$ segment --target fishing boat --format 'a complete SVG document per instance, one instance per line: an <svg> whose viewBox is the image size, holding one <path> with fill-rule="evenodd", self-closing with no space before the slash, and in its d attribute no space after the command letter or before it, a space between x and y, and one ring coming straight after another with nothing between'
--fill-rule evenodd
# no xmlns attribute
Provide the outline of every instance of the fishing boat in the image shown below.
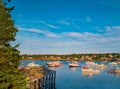
<svg viewBox="0 0 120 89"><path fill-rule="evenodd" d="M120 77L120 68L112 68L114 69L109 69L108 72L109 73L116 75L118 77Z"/></svg>
<svg viewBox="0 0 120 89"><path fill-rule="evenodd" d="M63 66L63 64L59 61L51 61L53 62L49 62L47 63L48 67L56 67Z"/></svg>
<svg viewBox="0 0 120 89"><path fill-rule="evenodd" d="M120 68L115 68L117 69L111 69L107 72L110 73L120 73Z"/></svg>
<svg viewBox="0 0 120 89"><path fill-rule="evenodd" d="M91 72L96 73L100 73L100 70L91 68L90 66L83 66L82 68L82 72Z"/></svg>
<svg viewBox="0 0 120 89"><path fill-rule="evenodd" d="M79 63L76 61L74 61L69 64L67 65L70 67L80 67Z"/></svg>
<svg viewBox="0 0 120 89"><path fill-rule="evenodd" d="M96 64L96 68L99 69L105 69L107 66L103 64Z"/></svg>
<svg viewBox="0 0 120 89"><path fill-rule="evenodd" d="M115 62L110 62L109 64L113 65L117 65L119 63Z"/></svg>
<svg viewBox="0 0 120 89"><path fill-rule="evenodd" d="M32 62L27 65L29 66L34 66L32 67L37 66L41 66L38 64L34 64L36 63Z"/></svg>

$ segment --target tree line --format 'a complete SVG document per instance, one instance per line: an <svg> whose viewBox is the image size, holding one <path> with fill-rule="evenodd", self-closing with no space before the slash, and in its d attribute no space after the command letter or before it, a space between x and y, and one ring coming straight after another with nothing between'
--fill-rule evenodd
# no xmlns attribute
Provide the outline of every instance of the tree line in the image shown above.
<svg viewBox="0 0 120 89"><path fill-rule="evenodd" d="M21 55L22 59L26 60L30 59L28 60L37 60L35 59L42 60L98 60L105 61L116 60L120 59L120 53L102 53L96 54L98 53L94 54L96 53L92 54L76 54L62 55L49 54L48 56L48 54L44 55L39 55L41 54L35 55L31 55L27 54Z"/></svg>

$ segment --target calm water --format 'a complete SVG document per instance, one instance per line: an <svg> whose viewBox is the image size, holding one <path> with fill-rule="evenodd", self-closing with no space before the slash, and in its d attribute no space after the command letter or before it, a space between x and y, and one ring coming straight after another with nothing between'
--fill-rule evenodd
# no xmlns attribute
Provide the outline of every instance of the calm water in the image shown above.
<svg viewBox="0 0 120 89"><path fill-rule="evenodd" d="M69 62L65 61L62 61L62 64L64 64L64 66L56 68L52 68L50 69L56 70L57 75L56 76L56 89L120 89L120 74L118 75L108 73L108 70L112 68L120 67L120 65L115 66L111 65L108 64L110 63L103 63L108 66L106 69L102 70L101 71L99 74L93 74L95 75L89 74L91 75L86 75L82 74L82 70L81 67L75 68L69 68L68 66ZM41 61L35 60L34 62L37 64L45 64L49 61ZM26 65L31 62L33 61L27 60L26 61L22 61L20 66L25 65ZM81 66L85 65L85 62L81 61L79 61L79 62ZM101 62L96 62L99 63Z"/></svg>

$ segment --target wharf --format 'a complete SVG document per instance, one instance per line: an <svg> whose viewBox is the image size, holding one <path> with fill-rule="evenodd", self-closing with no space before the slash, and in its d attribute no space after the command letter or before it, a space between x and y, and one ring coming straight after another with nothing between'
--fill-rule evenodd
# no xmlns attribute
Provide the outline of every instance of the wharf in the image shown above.
<svg viewBox="0 0 120 89"><path fill-rule="evenodd" d="M23 66L18 69L23 72L25 75L29 85L29 89L55 89L55 84L56 72L53 70L51 70L47 67L42 65L40 66Z"/></svg>

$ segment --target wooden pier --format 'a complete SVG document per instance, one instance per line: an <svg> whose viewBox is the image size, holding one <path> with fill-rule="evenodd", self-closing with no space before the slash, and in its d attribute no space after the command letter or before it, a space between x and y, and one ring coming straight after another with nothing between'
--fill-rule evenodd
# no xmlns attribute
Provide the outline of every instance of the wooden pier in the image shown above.
<svg viewBox="0 0 120 89"><path fill-rule="evenodd" d="M29 89L56 89L55 82L56 84L56 71L52 70L45 66L34 67L30 67L26 66L26 67L19 69L25 72L23 73L27 73L26 74L29 79Z"/></svg>
<svg viewBox="0 0 120 89"><path fill-rule="evenodd" d="M30 86L31 84L30 89L55 89L56 88L55 85L56 76L56 72L47 68L44 66L44 76L40 78L33 80L32 79Z"/></svg>

